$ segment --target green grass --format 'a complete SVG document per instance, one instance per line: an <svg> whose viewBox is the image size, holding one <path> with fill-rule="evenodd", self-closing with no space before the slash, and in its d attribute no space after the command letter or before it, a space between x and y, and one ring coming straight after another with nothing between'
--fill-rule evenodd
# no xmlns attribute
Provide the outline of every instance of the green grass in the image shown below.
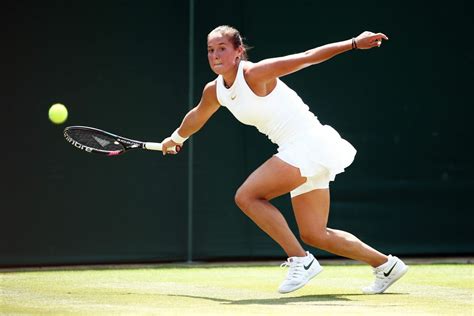
<svg viewBox="0 0 474 316"><path fill-rule="evenodd" d="M473 315L473 266L464 264L412 265L408 273L383 295L362 295L359 289L372 281L371 271L367 266L355 265L326 265L323 272L302 289L287 295L281 295L275 291L287 273L285 269L268 264L256 266L206 265L164 265L153 267L112 267L104 269L74 269L34 271L0 271L0 314L117 315L265 315L413 315Z"/></svg>

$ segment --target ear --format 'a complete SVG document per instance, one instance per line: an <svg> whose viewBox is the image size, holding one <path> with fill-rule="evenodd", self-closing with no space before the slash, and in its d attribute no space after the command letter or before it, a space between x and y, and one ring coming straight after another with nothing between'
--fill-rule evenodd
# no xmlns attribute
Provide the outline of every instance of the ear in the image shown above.
<svg viewBox="0 0 474 316"><path fill-rule="evenodd" d="M239 46L238 49L238 57L241 58L242 58L242 56L244 52L244 50L243 46Z"/></svg>

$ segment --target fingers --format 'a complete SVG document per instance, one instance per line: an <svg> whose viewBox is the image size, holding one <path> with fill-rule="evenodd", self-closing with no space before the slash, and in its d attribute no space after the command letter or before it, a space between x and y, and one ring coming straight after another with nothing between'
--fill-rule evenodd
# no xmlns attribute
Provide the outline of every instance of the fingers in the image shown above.
<svg viewBox="0 0 474 316"><path fill-rule="evenodd" d="M373 34L369 39L369 43L371 47L380 47L382 43L382 40L388 40L388 38L385 34L381 33L376 33L378 34Z"/></svg>
<svg viewBox="0 0 474 316"><path fill-rule="evenodd" d="M162 145L162 155L165 156L165 155L170 153L171 155L171 148L170 150L171 145L170 147L167 143L163 142Z"/></svg>
<svg viewBox="0 0 474 316"><path fill-rule="evenodd" d="M179 145L175 145L177 146L172 146L176 149L169 148L169 150L167 147L167 152L166 150L165 154L170 154L174 155L179 154L177 153L181 150L181 146Z"/></svg>
<svg viewBox="0 0 474 316"><path fill-rule="evenodd" d="M177 154L177 151L172 149L172 145L171 147L167 147L163 146L162 148L162 152L163 156L168 155L166 154L170 154L174 155Z"/></svg>
<svg viewBox="0 0 474 316"><path fill-rule="evenodd" d="M178 153L179 152L170 148L163 148L162 152L163 156L164 156L168 154L170 154L174 155Z"/></svg>
<svg viewBox="0 0 474 316"><path fill-rule="evenodd" d="M356 39L357 43L357 48L362 49L369 49L375 47L380 47L382 43L383 40L388 40L388 37L383 33L375 33L367 31L363 31Z"/></svg>
<svg viewBox="0 0 474 316"><path fill-rule="evenodd" d="M381 33L376 34L379 35L385 40L388 40L388 38L385 34Z"/></svg>
<svg viewBox="0 0 474 316"><path fill-rule="evenodd" d="M388 37L383 33L375 33L367 31L365 31L359 36L362 36L372 38L377 38L381 39L388 40Z"/></svg>
<svg viewBox="0 0 474 316"><path fill-rule="evenodd" d="M181 147L180 145L176 145L168 146L164 144L162 146L162 152L163 156L167 155L168 154L176 155L181 149Z"/></svg>

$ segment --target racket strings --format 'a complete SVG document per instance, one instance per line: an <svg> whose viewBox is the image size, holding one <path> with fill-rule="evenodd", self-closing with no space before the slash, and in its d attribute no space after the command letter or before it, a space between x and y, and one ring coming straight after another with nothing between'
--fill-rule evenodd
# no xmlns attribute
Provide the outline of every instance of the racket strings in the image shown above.
<svg viewBox="0 0 474 316"><path fill-rule="evenodd" d="M77 142L88 147L93 148L98 150L113 151L117 151L125 149L121 144L117 142L115 138L96 132L89 130L85 130L75 129L73 130L69 130L68 133L69 137L70 137Z"/></svg>

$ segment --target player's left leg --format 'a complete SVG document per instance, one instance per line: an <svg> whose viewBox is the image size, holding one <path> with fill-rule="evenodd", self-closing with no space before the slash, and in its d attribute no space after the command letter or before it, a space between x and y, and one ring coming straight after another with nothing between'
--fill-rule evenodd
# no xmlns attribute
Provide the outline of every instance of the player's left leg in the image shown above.
<svg viewBox="0 0 474 316"><path fill-rule="evenodd" d="M376 277L376 281L363 292L372 294L381 293L387 289L391 284L405 274L407 267L398 257L386 256L363 242L353 235L344 231L333 229L327 227L330 203L330 198L329 189L317 189L292 197L292 203L301 238L305 243L332 253L341 256L365 262L374 267L374 273Z"/></svg>
<svg viewBox="0 0 474 316"><path fill-rule="evenodd" d="M370 247L348 232L332 229L327 227L330 204L330 196L329 189L316 189L292 198L292 203L301 238L303 242L326 251L345 257L365 262L374 267L378 266L387 261L387 256Z"/></svg>

